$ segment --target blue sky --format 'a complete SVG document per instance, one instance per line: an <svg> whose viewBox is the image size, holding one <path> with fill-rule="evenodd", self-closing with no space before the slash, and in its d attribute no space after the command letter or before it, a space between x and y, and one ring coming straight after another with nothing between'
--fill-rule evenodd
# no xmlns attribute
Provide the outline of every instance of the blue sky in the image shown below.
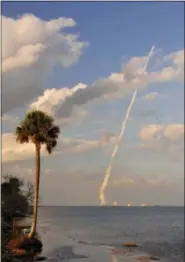
<svg viewBox="0 0 185 262"><path fill-rule="evenodd" d="M150 198L147 194L149 187L151 191L151 204L172 204L177 205L183 202L182 186L183 174L183 153L182 149L184 118L183 110L184 102L183 60L184 48L184 3L166 2L145 3L103 2L70 2L3 2L2 6L3 24L3 80L2 93L4 97L4 116L2 124L4 139L4 156L3 172L15 172L22 177L26 171L25 179L32 180L33 164L33 157L30 153L29 148L24 148L29 155L21 154L21 147L13 148L6 143L11 139L16 126L29 108L40 105L39 109L48 110L55 116L62 129L61 140L57 154L50 157L43 157L43 173L45 173L41 186L41 197L44 204L98 205L98 190L104 176L116 138L120 130L122 121L131 98L131 91L134 87L132 83L121 82L116 78L113 83L110 79L111 74L115 73L119 76L126 76L125 69L129 64L128 70L132 73L141 67L142 57L146 56L154 44L156 52L149 66L147 82L140 83L138 95L119 152L115 159L112 175L106 194L110 202L116 200L121 204L126 204L126 200L138 204ZM80 192L77 203L68 193L75 190L73 182L74 176L76 180L76 191ZM50 187L57 188L53 197L48 197L47 192ZM58 21L60 17L73 19L73 22L65 19L67 26ZM63 92L64 88L73 92L68 99ZM177 192L175 199L171 197L172 184ZM80 83L84 83L86 87L77 87L77 91L72 89ZM121 196L121 191L127 191L125 201ZM132 192L136 187L138 191L137 200ZM54 21L52 30L47 26L50 21ZM154 141L156 135L161 136L158 140ZM100 145L102 138L106 145ZM71 36L79 36L71 41ZM20 55L24 49L24 57ZM137 61L131 59L137 56ZM148 140L148 134L153 134ZM56 26L61 27L58 32ZM46 89L48 96L44 95ZM68 115L64 118L63 113Z"/></svg>
<svg viewBox="0 0 185 262"><path fill-rule="evenodd" d="M115 3L95 2L64 3L40 2L23 2L14 3L4 2L2 8L2 15L9 16L15 18L26 13L31 13L45 20L62 16L65 17L72 17L77 23L77 27L69 31L79 32L82 39L89 42L90 48L86 49L79 63L75 66L62 72L59 68L57 71L58 75L54 77L50 80L53 86L60 86L61 81L63 85L73 85L77 82L82 79L85 83L90 84L97 78L105 76L114 71L119 71L124 58L128 58L136 55L141 56L147 52L153 44L158 48L162 48L166 52L172 52L183 47L184 35L183 26L184 21L183 16L184 14L183 3L148 3L129 3L119 2Z"/></svg>

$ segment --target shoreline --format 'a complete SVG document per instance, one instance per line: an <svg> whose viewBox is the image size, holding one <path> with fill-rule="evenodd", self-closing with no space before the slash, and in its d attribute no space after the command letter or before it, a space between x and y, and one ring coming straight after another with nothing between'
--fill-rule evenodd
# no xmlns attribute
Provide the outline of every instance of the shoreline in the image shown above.
<svg viewBox="0 0 185 262"><path fill-rule="evenodd" d="M65 254L69 259L69 261L83 262L118 262L155 261L159 258L161 262L178 262L182 261L183 255L183 209L158 209L152 210L148 208L141 209L137 208L137 211L132 211L132 207L121 210L117 207L103 209L97 208L59 208L40 208L39 213L39 217L38 232L42 240L43 246L43 251L42 255L47 257L49 262L59 262L65 261ZM123 244L128 241L135 241L138 246L130 249L133 252L128 252L128 250ZM149 258L152 255L156 256L153 260Z"/></svg>
<svg viewBox="0 0 185 262"><path fill-rule="evenodd" d="M160 258L156 257L152 257L151 255L141 251L134 247L132 248L128 248L123 246L122 248L117 248L112 246L104 245L97 245L89 244L84 242L84 243L67 238L64 237L60 240L62 244L54 247L54 249L48 252L47 247L44 243L44 238L43 241L43 251L41 255L47 257L46 261L51 262L59 261L58 262L67 260L71 261L82 262L136 262L142 261L144 262L157 261L166 262Z"/></svg>

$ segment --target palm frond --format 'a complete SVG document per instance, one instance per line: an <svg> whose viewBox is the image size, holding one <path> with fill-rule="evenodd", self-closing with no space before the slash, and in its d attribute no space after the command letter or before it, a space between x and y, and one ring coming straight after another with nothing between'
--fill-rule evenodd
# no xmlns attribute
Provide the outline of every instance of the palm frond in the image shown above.
<svg viewBox="0 0 185 262"><path fill-rule="evenodd" d="M60 130L59 126L55 125L54 122L54 118L41 111L37 110L33 110L33 111L27 113L25 117L16 130L16 141L20 143L26 143L30 141L34 143L35 144L44 144L46 145L46 149L48 152L50 154L55 146L56 146L58 137L60 132Z"/></svg>
<svg viewBox="0 0 185 262"><path fill-rule="evenodd" d="M56 146L57 145L57 141L55 140L49 140L46 144L46 149L49 154L51 154L53 150Z"/></svg>
<svg viewBox="0 0 185 262"><path fill-rule="evenodd" d="M54 139L57 139L60 132L60 130L59 126L55 125L53 125L48 131L48 136Z"/></svg>
<svg viewBox="0 0 185 262"><path fill-rule="evenodd" d="M16 128L16 141L22 144L24 143L28 143L29 142L29 138L25 129L19 126Z"/></svg>

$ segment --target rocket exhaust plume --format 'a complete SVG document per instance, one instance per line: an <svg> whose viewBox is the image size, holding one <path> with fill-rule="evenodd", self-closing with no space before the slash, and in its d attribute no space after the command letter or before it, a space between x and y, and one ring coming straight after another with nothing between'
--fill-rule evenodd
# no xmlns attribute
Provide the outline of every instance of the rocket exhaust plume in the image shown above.
<svg viewBox="0 0 185 262"><path fill-rule="evenodd" d="M100 187L99 197L100 201L100 206L102 206L106 205L105 193L104 195L104 193L108 185L108 184L111 174L112 167L113 161L119 148L120 143L125 130L128 119L129 119L130 113L136 97L138 89L136 88L133 94L131 101L129 105L124 119L122 125L120 133L117 141L111 156L110 162L106 171L106 173L103 181ZM149 60L152 55L154 48L154 46L153 46L148 56L147 55L147 59L142 71L139 75L141 75L145 72L148 65Z"/></svg>

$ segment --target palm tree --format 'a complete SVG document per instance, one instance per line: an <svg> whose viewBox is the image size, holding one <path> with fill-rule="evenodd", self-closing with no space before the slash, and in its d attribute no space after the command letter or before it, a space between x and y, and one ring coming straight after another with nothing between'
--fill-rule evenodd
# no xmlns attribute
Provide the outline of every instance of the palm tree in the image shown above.
<svg viewBox="0 0 185 262"><path fill-rule="evenodd" d="M35 146L35 150L36 157L35 161L36 167L35 179L34 192L34 200L33 219L32 224L31 231L28 238L32 238L35 236L37 223L38 200L39 194L40 167L40 155L41 145L45 145L47 151L50 155L57 144L57 140L60 132L60 130L58 126L54 124L54 119L50 116L43 112L38 110L35 110L27 113L24 119L16 129L16 141L22 144L32 142Z"/></svg>

